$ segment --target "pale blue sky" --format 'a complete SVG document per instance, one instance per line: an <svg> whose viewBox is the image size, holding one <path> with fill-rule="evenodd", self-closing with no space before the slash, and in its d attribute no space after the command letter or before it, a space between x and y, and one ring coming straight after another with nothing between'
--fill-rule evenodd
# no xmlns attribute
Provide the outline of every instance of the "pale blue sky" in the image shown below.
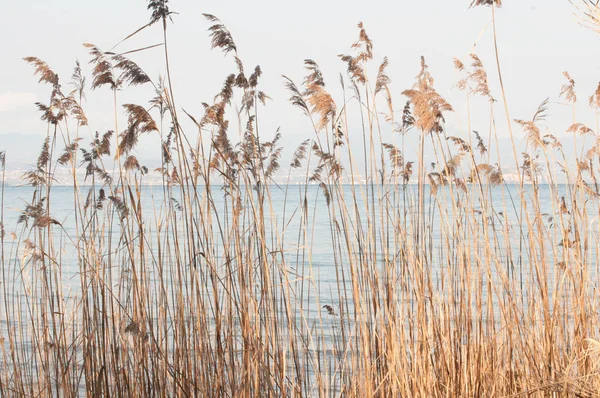
<svg viewBox="0 0 600 398"><path fill-rule="evenodd" d="M262 113L263 133L270 136L279 125L290 150L310 133L309 126L298 110L289 106L281 77L283 73L301 82L304 58L311 58L318 62L333 93L339 95L339 73L346 69L336 54L348 52L358 33L356 25L361 20L375 44L374 72L384 55L389 57L395 107L400 111L405 100L399 93L411 86L419 67L419 57L424 54L435 78L438 91L452 102L457 112L448 119L448 128L458 131L465 129L464 97L453 87L457 80L452 61L454 56L466 60L479 34L483 31L475 50L487 67L493 94L500 99L493 55L489 8L468 9L469 0L333 1L304 0L299 2L267 0L205 2L194 0L171 0L171 8L180 14L174 16L174 25L169 28L174 84L179 105L194 114L201 115L201 102L210 102L233 67L231 60L210 49L203 12L217 15L232 32L247 70L260 63L263 71L262 89L275 100ZM35 56L47 61L66 83L77 58L89 72L88 57L81 43L91 42L107 50L150 18L144 1L105 0L101 2L74 0L29 0L4 4L0 34L3 52L2 73L0 77L0 150L9 149L9 160L27 162L38 152L36 137L44 137L46 129L33 105L33 101L45 101L49 92L48 87L38 85L31 68L20 59L25 56ZM578 114L582 122L593 124L593 113L585 103L600 81L600 36L574 22L573 9L567 0L506 0L497 15L501 57L512 118L529 119L543 98L551 97L551 131L560 136L570 123L570 110L556 103L564 78L561 73L568 70L576 81L580 102ZM112 103L107 89L89 93L85 107L90 118L90 131L109 129L112 125ZM132 57L153 77L164 71L160 48ZM119 48L123 50L161 42L161 32L157 25ZM144 103L152 95L148 88L137 88L122 94L122 101ZM475 104L474 129L487 130L486 106ZM499 104L496 109L501 136L506 137L506 124ZM150 150L141 155L152 159L154 153Z"/></svg>

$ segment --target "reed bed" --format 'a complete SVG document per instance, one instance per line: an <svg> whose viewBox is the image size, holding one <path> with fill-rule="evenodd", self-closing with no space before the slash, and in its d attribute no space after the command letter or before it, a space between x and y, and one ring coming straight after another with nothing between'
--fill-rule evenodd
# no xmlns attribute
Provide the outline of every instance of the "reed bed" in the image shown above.
<svg viewBox="0 0 600 398"><path fill-rule="evenodd" d="M469 126L461 138L448 133L444 118L454 109L437 90L424 58L413 86L398 94L402 112L397 112L386 60L375 65L372 42L362 24L348 54L339 56L347 69L333 95L315 60L305 60L306 78L299 83L283 76L293 106L310 120L313 135L299 144L292 159L282 159L281 134L267 138L260 134L261 110L270 100L260 87L261 68L246 69L228 28L213 15L206 15L212 47L231 58L234 69L224 80L221 91L196 114L182 110L172 89L167 35L172 15L166 0L151 0L151 21L139 30L160 29L164 42L133 51L164 51L165 78L153 79L125 53L106 52L88 43L92 73L87 80L78 64L72 76L72 92L42 59L27 57L41 83L50 87L49 102L36 104L49 130L36 166L24 176L34 192L15 225L6 225L4 173L0 208L2 279L0 389L2 396L168 396L413 397L538 396L593 397L600 389L598 285L600 143L597 117L592 129L573 117L576 160L570 160L558 139L540 127L548 111L545 100L531 118L511 119L498 60L498 75L490 78L477 54L454 62L468 110L475 102L489 104L489 125ZM82 99L89 88L113 93L114 130L91 134ZM60 167L71 172L73 213L68 222L54 216L56 188L53 177ZM134 157L139 138L147 133L161 136L162 166L150 171ZM120 104L121 91L140 85L152 85L157 93L148 104ZM498 130L511 135L514 164L500 165ZM332 279L325 284L315 241L326 239ZM280 164L305 176L304 184L274 183ZM579 106L573 78L565 72L565 85L556 92L575 109ZM145 177L158 172L164 182L149 202ZM502 2L476 0L472 7L488 7L493 15ZM502 167L517 167L518 180L506 182ZM492 78L501 80L501 93L491 93L487 83ZM600 85L588 102L599 114ZM514 142L525 137L526 147L522 154ZM117 114L127 115L127 126L119 126ZM1 155L2 173L11 153ZM315 236L318 225L325 225L326 234ZM409 139L419 150L407 150Z"/></svg>

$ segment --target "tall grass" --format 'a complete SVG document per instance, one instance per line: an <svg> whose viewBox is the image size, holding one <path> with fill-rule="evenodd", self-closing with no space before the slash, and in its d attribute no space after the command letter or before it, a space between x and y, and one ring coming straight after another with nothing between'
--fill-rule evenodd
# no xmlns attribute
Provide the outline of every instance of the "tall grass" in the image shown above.
<svg viewBox="0 0 600 398"><path fill-rule="evenodd" d="M172 89L168 47L169 8L166 0L149 2L152 19L143 29L162 29L163 39L161 46L166 64L166 77L154 80L124 54L106 52L88 43L92 66L91 89L111 90L115 129L81 139L88 123L82 103L88 84L79 64L72 75L73 92L65 92L58 75L43 61L32 56L25 59L51 91L49 102L36 104L49 128L35 167L24 176L35 192L19 217L16 234L5 234L4 153L0 156L3 179L0 212L2 271L2 342L0 389L3 396L367 396L596 396L600 386L597 332L599 230L597 168L600 163L600 133L576 120L577 97L571 75L559 94L574 107L571 134L593 138L587 146L575 139L576 161L570 161L560 142L541 128L549 103L544 100L532 117L511 121L502 85L503 105L510 131L526 137L526 150L519 156L513 142L514 160L519 169L518 185L506 183L500 161L494 95L488 86L488 74L477 54L454 62L468 109L468 129L462 137L449 135L444 118L454 109L437 90L424 58L413 87L402 91L403 115L398 119L386 60L373 66L373 44L362 24L349 54L339 56L348 68L335 101L316 62L305 60L306 76L302 83L283 77L293 105L309 119L315 135L300 144L291 159L283 160L280 133L269 139L260 134L261 110L269 98L260 88L261 68L245 69L230 31L215 16L207 15L212 47L234 58L235 68L199 117L181 110ZM56 219L54 176L59 167L71 171L74 212L68 221ZM135 147L143 134L161 135L162 162L158 170L149 170L135 158ZM157 93L148 106L119 103L120 92L136 85L152 85ZM474 132L469 111L474 102L490 103L489 129L484 133ZM321 285L318 247L325 238L335 279L327 292ZM302 186L273 182L281 164L306 176ZM149 203L145 184L148 173L159 173L164 183ZM64 286L74 266L79 287L71 292ZM598 115L600 91L596 89L589 102ZM327 224L327 236L314 236L319 222ZM501 1L476 1L472 5L498 7ZM127 116L127 126L118 126L120 111ZM410 154L407 141L414 142L419 151ZM183 130L188 118L196 129Z"/></svg>

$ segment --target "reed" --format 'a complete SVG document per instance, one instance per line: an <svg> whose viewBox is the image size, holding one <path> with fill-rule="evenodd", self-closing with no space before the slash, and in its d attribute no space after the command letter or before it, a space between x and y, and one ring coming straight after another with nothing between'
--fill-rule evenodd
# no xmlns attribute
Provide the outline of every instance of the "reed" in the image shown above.
<svg viewBox="0 0 600 398"><path fill-rule="evenodd" d="M598 122L600 88L591 87L589 105L596 110L595 131L577 119L575 81L566 71L567 83L556 92L573 107L573 123L567 132L592 139L574 141L576 158L542 127L550 109L546 99L530 117L512 120L501 84L507 134L525 138L525 148L519 156L513 139L514 161L519 171L516 183L507 182L500 162L495 99L483 61L475 54L454 63L467 106L468 130L451 135L444 122L454 109L439 91L424 57L413 86L399 92L403 106L398 113L386 57L376 65L374 45L363 24L358 24L358 37L340 59L347 69L338 90L327 85L316 61L305 60L306 77L300 83L283 76L291 106L307 116L314 134L298 145L291 160L282 158L281 132L269 137L261 131L262 110L270 98L261 90L261 67L246 68L231 32L216 16L205 14L211 47L232 59L232 72L224 75L222 89L196 113L180 109L172 85L168 33L173 14L167 0L149 1L150 21L123 41L146 29L160 29L163 42L120 54L87 43L92 71L88 78L76 63L69 92L50 65L35 57L25 58L42 84L50 88L49 102L36 104L48 129L37 163L24 177L34 192L14 226L5 224L5 153L1 151L0 248L2 267L2 341L0 391L3 396L256 396L325 397L538 396L593 397L600 389L598 290L600 235L597 174L600 161ZM83 101L89 85L90 90L111 90L115 129L96 133L88 124ZM73 212L68 220L57 219L55 176L60 167L71 172ZM166 66L165 76L155 80L127 56L133 52L161 48ZM161 167L151 171L134 156L141 136L161 136ZM141 85L152 86L156 95L146 104L120 103L121 92ZM474 126L470 116L473 103L489 104L489 126ZM319 247L325 239L333 281L324 281ZM593 24L598 6L582 0L581 8ZM162 186L151 191L145 183L150 172L162 177ZM500 0L475 0L470 6L501 7ZM287 184L274 180L279 168L288 168ZM305 184L290 184L291 172L302 172ZM119 115L126 115L126 126L118 126ZM65 286L75 279L78 287L71 291ZM503 80L497 56L498 79Z"/></svg>

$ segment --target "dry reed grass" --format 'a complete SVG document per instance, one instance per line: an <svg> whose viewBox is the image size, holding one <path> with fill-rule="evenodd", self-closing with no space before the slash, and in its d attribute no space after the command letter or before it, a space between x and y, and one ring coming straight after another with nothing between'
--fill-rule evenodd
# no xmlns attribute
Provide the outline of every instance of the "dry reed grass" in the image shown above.
<svg viewBox="0 0 600 398"><path fill-rule="evenodd" d="M87 44L93 68L90 88L112 90L115 130L95 134L86 148L81 145L80 128L88 123L82 104L88 83L77 63L72 78L73 92L64 93L58 75L42 59L26 58L41 82L52 87L48 104L37 104L49 133L35 167L24 176L36 192L19 218L19 233L7 237L4 224L5 154L0 152L2 175L0 221L3 303L0 390L3 396L359 396L364 397L597 396L600 387L597 307L600 297L597 287L599 235L597 167L600 163L598 120L595 131L575 119L569 132L596 138L571 170L558 139L539 128L549 104L545 100L530 120L516 120L528 142L526 152L514 159L521 172L519 186L507 186L499 160L496 130L491 127L487 138L469 126L468 139L446 135L445 116L454 109L437 90L424 58L414 86L402 92L406 101L400 122L395 121L387 58L382 61L373 80L366 67L372 63L374 45L361 23L351 54L339 56L348 68L343 83L344 104L335 102L315 61L305 60L307 76L300 85L284 77L291 103L311 119L315 136L299 144L289 168L306 170L305 180L318 186L326 201L337 288L329 297L320 296L312 260L313 203L304 185L297 201L287 195L283 215L274 213L272 178L282 162L280 134L267 141L257 132L261 106L269 96L260 90L261 67L247 74L230 31L215 16L207 15L211 46L234 58L235 69L199 118L185 112L198 131L183 131L171 86L167 34L171 12L166 0L151 0L151 21L124 40L144 29L161 25L167 75L155 81L127 57ZM160 211L143 206L144 175L151 172L132 154L141 134L161 134L162 154L163 196ZM490 103L490 126L496 126L495 101L483 62L473 53L469 63L454 61L469 110L473 100ZM53 175L59 166L73 173L74 234L53 217ZM62 253L67 246L75 249L80 289L75 299L64 290ZM148 106L118 103L117 92L131 85L153 84L156 94ZM550 186L550 203L540 203L540 181L557 181L554 163L559 163L572 182L564 193ZM350 142L349 103L360 117L362 141ZM568 74L560 94L576 108L575 81ZM405 153L404 139L414 137L420 152ZM600 107L600 84L588 102L597 112ZM502 2L475 0L471 6L492 5L492 13ZM120 109L127 115L127 127L119 128L116 117ZM426 146L435 152L435 164L425 163ZM596 5L583 1L592 23ZM512 126L502 84L502 96L512 138ZM115 174L104 166L112 158L119 167ZM297 235L296 245L288 246L285 236ZM291 220L297 221L297 231L286 229ZM356 158L364 157L364 169L359 171ZM390 124L394 137L381 127ZM360 171L367 183L355 180Z"/></svg>

